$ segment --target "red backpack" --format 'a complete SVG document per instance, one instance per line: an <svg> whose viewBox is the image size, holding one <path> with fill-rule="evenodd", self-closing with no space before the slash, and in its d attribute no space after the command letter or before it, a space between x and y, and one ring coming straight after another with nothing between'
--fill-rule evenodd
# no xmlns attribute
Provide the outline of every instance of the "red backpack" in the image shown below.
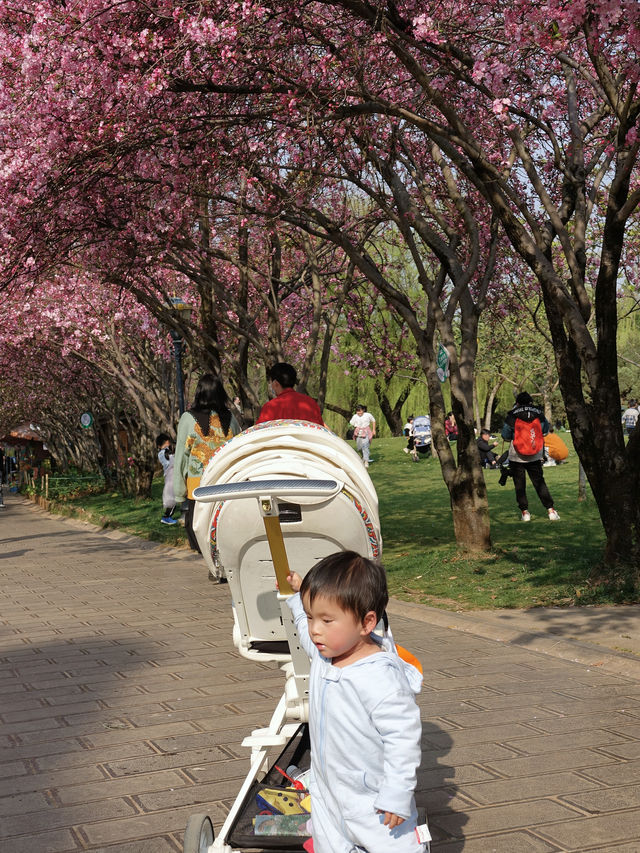
<svg viewBox="0 0 640 853"><path fill-rule="evenodd" d="M526 421L516 416L514 430L513 446L518 454L523 457L536 455L542 451L543 447L543 441L542 426L539 419L535 418L531 421Z"/></svg>

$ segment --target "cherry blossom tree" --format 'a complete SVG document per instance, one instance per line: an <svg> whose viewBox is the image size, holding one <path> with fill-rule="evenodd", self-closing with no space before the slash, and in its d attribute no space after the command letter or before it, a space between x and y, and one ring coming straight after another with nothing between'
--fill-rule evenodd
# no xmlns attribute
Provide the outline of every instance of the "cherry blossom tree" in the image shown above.
<svg viewBox="0 0 640 853"><path fill-rule="evenodd" d="M554 0L488 1L467 6L456 1L442 3L330 0L308 4L244 6L240 16L211 3L199 6L206 14L191 23L199 48L222 49L233 80L207 65L188 75L184 88L247 98L262 93L260 108L287 118L292 135L308 131L307 112L348 123L369 114L409 123L427 144L436 145L451 168L468 180L491 207L512 244L539 281L550 330L560 385L575 443L597 503L607 537L606 564L640 566L639 436L625 445L618 417L620 398L617 376L617 291L621 269L633 266L624 233L640 199L637 162L640 139L638 132L639 6L630 0L591 0L568 4ZM345 137L335 132L336 145Z"/></svg>
<svg viewBox="0 0 640 853"><path fill-rule="evenodd" d="M378 289L411 328L430 387L435 442L450 490L457 528L478 526L468 540L488 542L488 524L472 448L472 379L480 304L488 296L500 228L537 279L548 320L560 385L575 443L597 501L607 538L606 563L640 566L640 433L625 445L619 420L616 301L622 273L635 267L626 228L638 205L638 63L640 8L631 0L588 0L569 4L555 0L487 0L472 4L415 0L319 0L307 3L273 0L109 3L105 0L42 1L31 10L0 5L3 68L0 127L5 143L0 162L2 281L41 280L75 253L87 269L101 269L107 256L111 275L145 300L155 288L137 279L147 267L170 267L172 250L188 235L202 235L195 225L218 185L236 180L242 205L242 174L247 178L247 202L257 216L279 217L318 240L330 240ZM391 222L408 247L427 301L426 322L359 240L357 220L350 228L330 199L345 180L376 203L381 221ZM462 427L459 464L454 469L441 433L441 390L431 379L438 335L451 355L452 408ZM446 312L458 315L464 349L450 344ZM201 322L203 338L220 345L208 321L230 322L224 311ZM430 205L434 176L440 174L443 196ZM259 204L252 198L254 177L263 189ZM456 212L437 221L437 210ZM335 189L326 187L333 168Z"/></svg>
<svg viewBox="0 0 640 853"><path fill-rule="evenodd" d="M351 374L372 378L379 406L393 436L402 435L403 423L401 411L411 391L414 376L419 373L420 368L408 329L399 321L397 316L382 299L373 297L368 283L364 282L362 286L351 291L347 303L344 319L344 327L338 335L336 343L341 361L347 363ZM342 410L341 414L348 420L353 415L351 411Z"/></svg>
<svg viewBox="0 0 640 853"><path fill-rule="evenodd" d="M451 495L457 536L462 545L488 547L489 533L486 494L473 439L471 379L478 315L476 297L486 292L493 256L479 272L479 230L460 191L460 183L433 145L427 155L448 187L455 188L454 221L435 213L435 227L420 211L421 191L431 195L421 153L406 131L397 142L393 123L369 121L344 125L339 105L329 103L333 121L310 139L307 102L298 106L285 71L271 90L263 68L239 59L250 49L262 52L274 37L262 8L203 4L168 15L167 3L110 5L95 1L87 5L42 3L34 16L6 11L12 34L22 27L22 39L12 46L19 58L22 89L41 106L35 130L52 141L46 151L22 151L48 175L48 182L35 181L22 203L19 227L7 220L11 248L4 281L46 274L51 264L73 256L128 289L154 312L156 284L146 269L172 265L195 285L200 301L201 349L220 365L221 327L246 341L254 329L245 301L251 282L245 210L264 218L276 216L306 233L307 255L315 239L333 242L359 271L369 277L410 328L428 376L435 440ZM424 321L365 250L361 231L339 233L325 209L333 196L345 210L341 179L368 195L379 208L378 220L390 220L405 243L429 305L430 321ZM451 355L454 411L461 426L457 462L443 433L444 401L435 373L436 333L445 343ZM213 226L220 200L239 218L238 245L231 255L219 252ZM325 169L315 179L309 169L310 158L319 155L335 164L341 178L328 190ZM227 84L228 73L211 59L221 48L240 76ZM458 360L451 323L462 305L462 351ZM96 89L103 109L90 111L76 92ZM4 194L8 210L16 173L14 161L8 164ZM288 174L287 216L283 216L281 186L275 183L282 169ZM7 95L5 122L8 134L16 114L15 96ZM315 60L307 65L297 86L314 87ZM242 176L236 192L220 196L219 187L232 180L233 171ZM271 180L273 192L250 206L254 180L264 192ZM464 222L470 241L458 252L457 227ZM419 256L425 246L435 253L435 273ZM407 190L405 174L417 176L418 200ZM326 21L324 14L310 25L316 39ZM277 351L278 339L269 313L269 340ZM280 264L276 241L266 269ZM333 85L334 71L327 66L320 82ZM317 191L323 197L310 208L302 203ZM479 291L470 298L469 283L475 276ZM363 34L356 32L356 41L346 43L350 55ZM445 312L439 305L452 281ZM362 162L370 164L374 174L361 173ZM55 249L42 237L55 233ZM299 10L289 7L296 28ZM327 59L332 45L321 41ZM287 49L298 45L299 29ZM86 65L87 54L101 66ZM220 95L213 111L210 95ZM15 61L6 76L18 73ZM230 305L231 290L240 296ZM238 39L242 28L251 38Z"/></svg>
<svg viewBox="0 0 640 853"><path fill-rule="evenodd" d="M21 395L21 414L39 423L55 458L64 466L67 461L86 470L113 468L116 480L123 491L140 496L149 496L156 463L155 435L161 431L173 432L175 385L167 332L130 296L80 273L75 276L53 277L44 288L23 293L20 300L13 296L0 344L3 373L21 376L13 391L6 389L9 398ZM86 432L80 428L80 413L89 410L94 416L94 428ZM126 446L122 446L120 435L126 432Z"/></svg>
<svg viewBox="0 0 640 853"><path fill-rule="evenodd" d="M428 386L434 439L444 478L450 493L456 539L462 547L485 549L490 546L489 518L485 484L475 442L473 419L473 370L477 348L478 323L485 306L496 263L496 253L500 235L472 191L462 192L461 184L434 148L420 154L402 134L402 128L366 127L369 144L365 155L353 133L340 137L341 146L322 135L317 151L305 151L315 155L316 190L296 195L289 181L265 170L260 172L260 181L278 201L281 218L339 246L405 325L413 338ZM442 386L437 373L437 353L441 342L449 354L452 407L460 427L456 456L443 431L446 409ZM331 171L369 201L354 212L352 203L336 204L333 195L327 204L325 183L320 179ZM436 174L452 198L436 189ZM391 136L389 147L375 137L376 129L385 138Z"/></svg>
<svg viewBox="0 0 640 853"><path fill-rule="evenodd" d="M372 4L356 1L325 4L332 13L340 12L362 24L358 73L350 76L352 103L340 108L345 115L357 109L405 118L438 146L457 169L467 175L494 210L516 251L532 270L539 282L551 333L560 383L574 441L590 482L607 536L606 563L640 565L640 436L625 444L620 426L616 342L617 322L616 299L621 266L628 266L624 231L640 200L638 169L640 99L637 91L640 39L640 9L635 2L534 2L474 4L471 18L457 2L425 8L424 3ZM407 84L402 91L381 85L379 55L384 55L393 82L404 73Z"/></svg>

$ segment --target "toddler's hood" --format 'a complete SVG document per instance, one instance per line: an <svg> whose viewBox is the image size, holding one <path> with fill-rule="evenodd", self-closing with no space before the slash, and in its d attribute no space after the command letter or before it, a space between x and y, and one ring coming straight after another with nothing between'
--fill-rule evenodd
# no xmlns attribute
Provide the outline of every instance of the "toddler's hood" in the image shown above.
<svg viewBox="0 0 640 853"><path fill-rule="evenodd" d="M418 694L421 691L423 679L422 673L413 665L400 657L390 628L387 627L382 635L375 633L372 635L375 640L380 643L384 650L395 657L399 663L407 679L409 687L414 694Z"/></svg>

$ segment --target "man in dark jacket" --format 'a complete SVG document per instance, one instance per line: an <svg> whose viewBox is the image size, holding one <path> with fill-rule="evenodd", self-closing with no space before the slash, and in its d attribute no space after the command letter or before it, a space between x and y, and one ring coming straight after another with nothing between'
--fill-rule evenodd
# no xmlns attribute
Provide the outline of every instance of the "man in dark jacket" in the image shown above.
<svg viewBox="0 0 640 853"><path fill-rule="evenodd" d="M549 432L549 425L542 411L536 407L530 395L526 392L520 392L516 398L516 404L507 415L501 433L502 437L510 443L508 455L509 465L514 481L517 502L521 512L521 520L528 523L531 519L526 491L526 476L528 475L543 505L547 509L549 520L554 521L560 520L544 478L543 471L544 447L541 437ZM518 437L524 432L530 436L530 453L523 452L523 447Z"/></svg>
<svg viewBox="0 0 640 853"><path fill-rule="evenodd" d="M491 442L491 432L487 429L482 429L480 432L480 436L476 442L480 456L480 459L483 466L494 469L497 467L496 455L492 450L497 446L497 442Z"/></svg>

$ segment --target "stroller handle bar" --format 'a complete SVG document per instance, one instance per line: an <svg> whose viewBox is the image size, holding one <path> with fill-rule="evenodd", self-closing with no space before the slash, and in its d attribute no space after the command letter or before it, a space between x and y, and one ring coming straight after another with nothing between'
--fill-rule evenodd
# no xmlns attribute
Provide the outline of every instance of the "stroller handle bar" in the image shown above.
<svg viewBox="0 0 640 853"><path fill-rule="evenodd" d="M342 483L335 480L287 479L266 479L207 486L200 486L194 489L193 496L196 501L205 502L212 502L231 499L273 497L282 498L304 496L324 496L329 497L338 493L342 487Z"/></svg>

